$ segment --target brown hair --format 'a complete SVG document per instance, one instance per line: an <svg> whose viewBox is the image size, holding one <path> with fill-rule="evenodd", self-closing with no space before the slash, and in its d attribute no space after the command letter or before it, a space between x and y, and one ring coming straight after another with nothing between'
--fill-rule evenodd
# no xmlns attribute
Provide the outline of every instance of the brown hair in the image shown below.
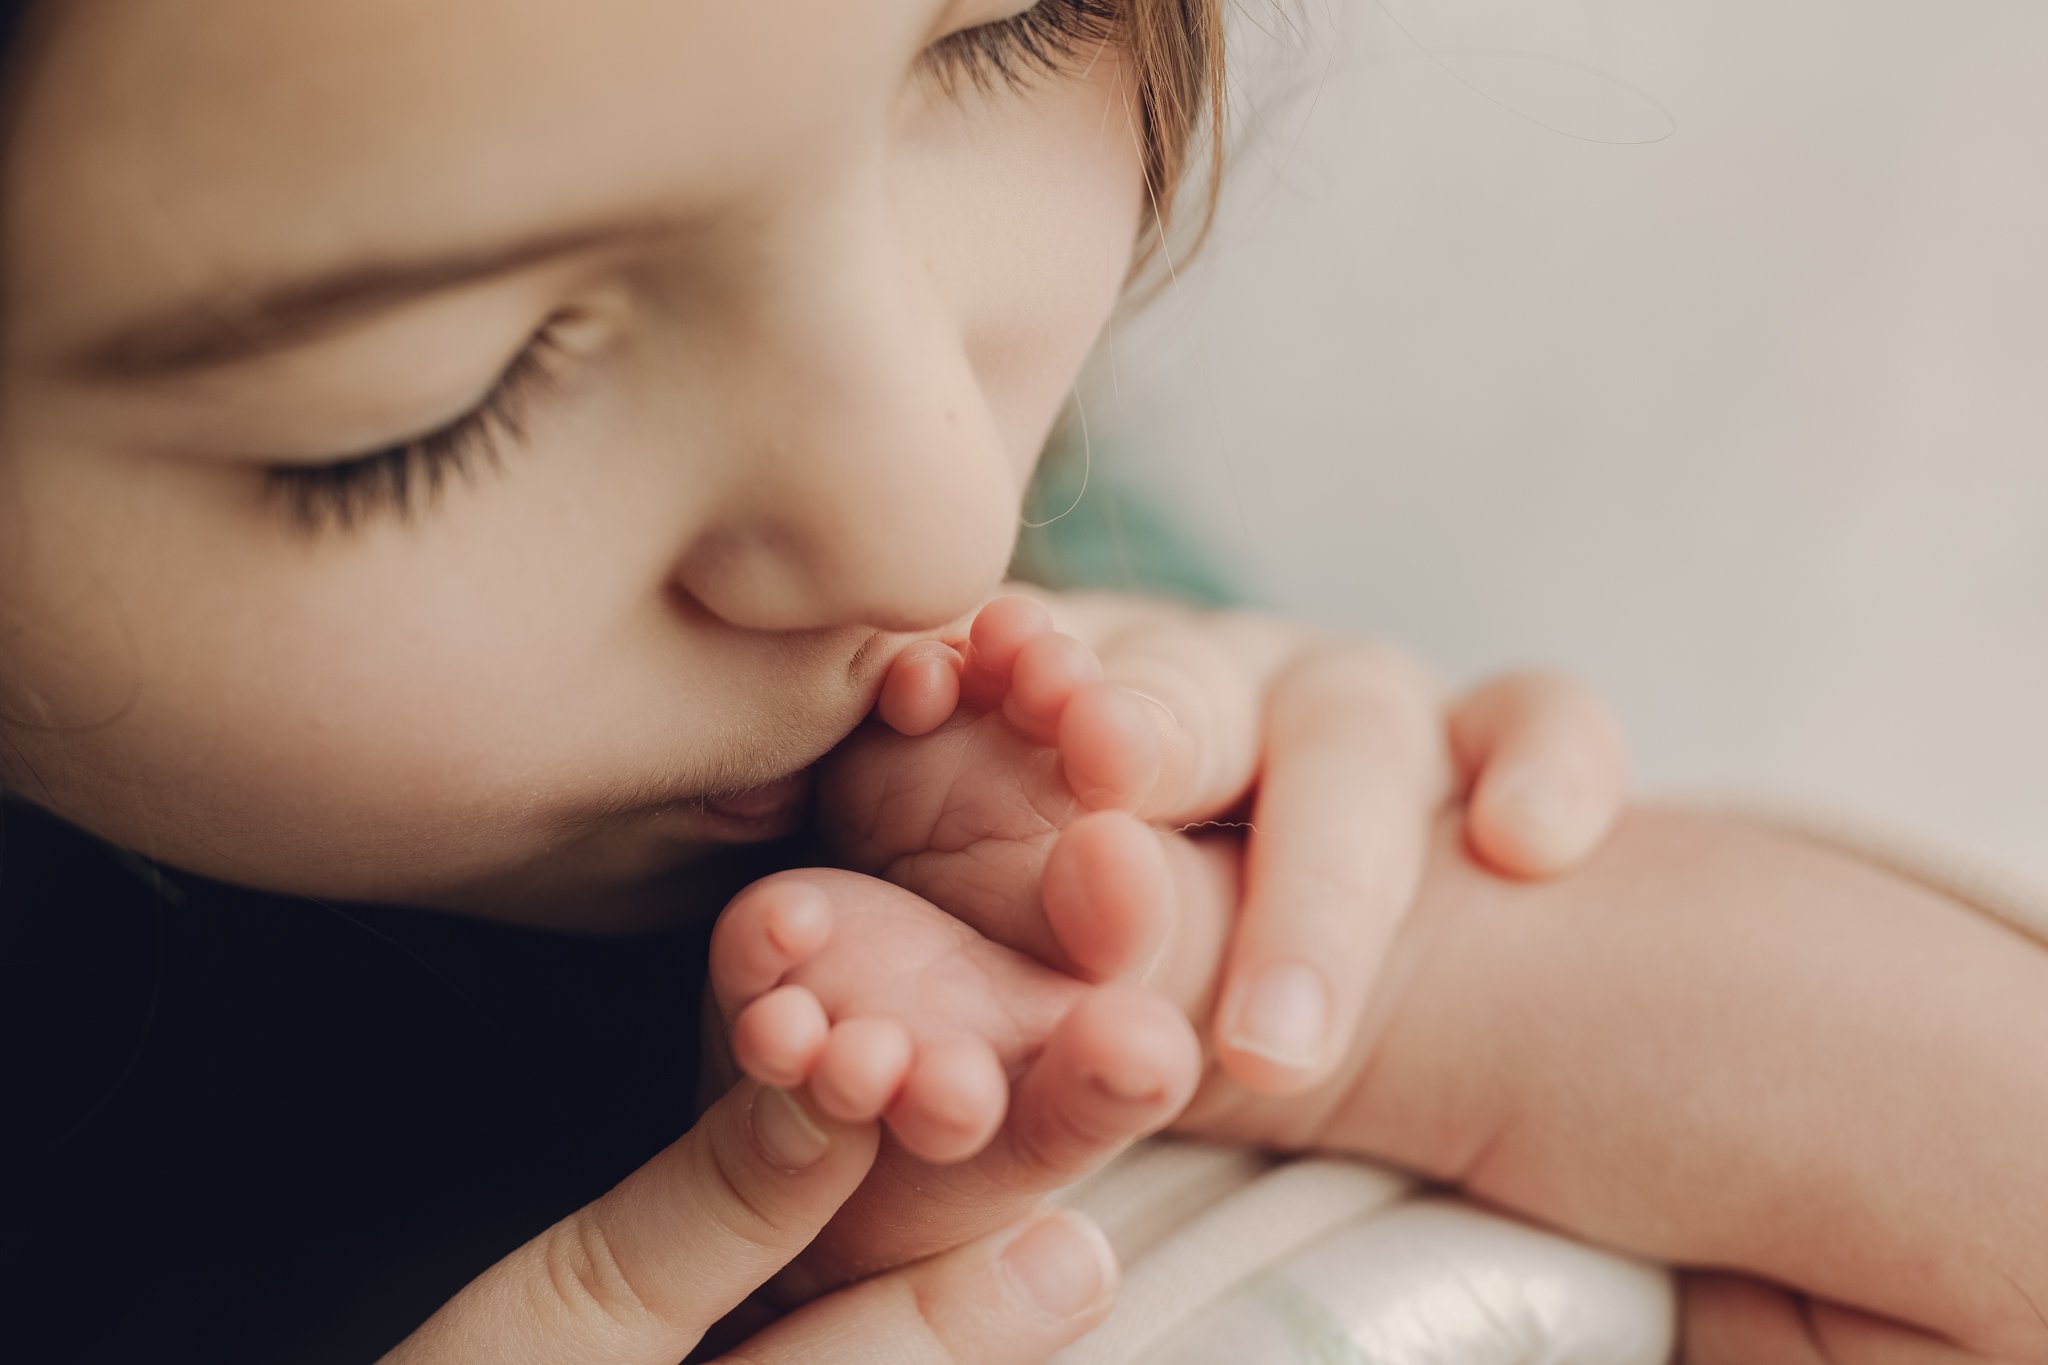
<svg viewBox="0 0 2048 1365"><path fill-rule="evenodd" d="M1207 174L1192 243L1198 243L1213 222L1223 154L1224 70L1224 30L1220 0L1129 0L1129 46L1136 73L1147 192L1150 196L1147 225L1159 229L1141 255L1141 265L1172 225L1175 196L1189 176L1191 152L1206 134Z"/></svg>

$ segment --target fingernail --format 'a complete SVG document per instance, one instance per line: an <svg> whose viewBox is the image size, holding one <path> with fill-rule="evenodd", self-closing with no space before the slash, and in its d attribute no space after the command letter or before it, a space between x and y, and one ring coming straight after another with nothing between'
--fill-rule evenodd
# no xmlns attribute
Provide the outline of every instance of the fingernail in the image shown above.
<svg viewBox="0 0 2048 1365"><path fill-rule="evenodd" d="M789 1091L764 1086L757 1094L752 1108L751 1123L756 1142L769 1161L784 1170L795 1171L810 1167L823 1157L829 1146L829 1138Z"/></svg>
<svg viewBox="0 0 2048 1365"><path fill-rule="evenodd" d="M1329 1016L1328 993L1320 974L1304 964L1280 964L1263 969L1239 998L1226 1038L1233 1046L1291 1068L1305 1069L1314 1066L1322 1054Z"/></svg>
<svg viewBox="0 0 2048 1365"><path fill-rule="evenodd" d="M1003 1251L998 1266L1027 1301L1054 1320L1065 1321L1097 1305L1111 1289L1117 1277L1116 1258L1105 1237L1093 1223L1070 1211L1058 1211L1040 1218L1012 1240Z"/></svg>

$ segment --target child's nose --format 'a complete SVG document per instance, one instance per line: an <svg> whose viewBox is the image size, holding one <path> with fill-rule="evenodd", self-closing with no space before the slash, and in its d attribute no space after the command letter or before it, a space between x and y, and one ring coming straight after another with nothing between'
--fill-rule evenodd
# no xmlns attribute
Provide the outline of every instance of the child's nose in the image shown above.
<svg viewBox="0 0 2048 1365"><path fill-rule="evenodd" d="M1013 549L1027 459L1012 458L963 344L956 312L886 226L841 230L828 258L814 254L755 315L725 416L734 457L714 512L676 568L678 585L717 616L744 628L785 631L855 624L890 630L932 629L973 609L999 584Z"/></svg>
<svg viewBox="0 0 2048 1365"><path fill-rule="evenodd" d="M678 570L678 584L714 615L745 629L783 631L854 625L897 631L932 629L973 609L999 584L1010 555L1017 523L1017 489L986 416L961 404L932 413L896 412L886 424L847 404L829 430L824 423L752 456L744 473L746 508L701 535Z"/></svg>

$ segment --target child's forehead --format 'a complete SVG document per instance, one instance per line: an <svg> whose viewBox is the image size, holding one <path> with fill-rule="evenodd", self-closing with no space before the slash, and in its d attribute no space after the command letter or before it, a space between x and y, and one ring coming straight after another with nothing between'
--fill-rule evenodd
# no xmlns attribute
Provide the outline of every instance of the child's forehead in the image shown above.
<svg viewBox="0 0 2048 1365"><path fill-rule="evenodd" d="M178 298L202 283L315 269L353 253L371 258L625 217L713 215L758 196L800 191L894 116L909 63L936 27L962 21L944 0L629 0L289 0L88 0L61 14L51 45L34 66L6 173L9 327L51 341L147 306L150 288Z"/></svg>

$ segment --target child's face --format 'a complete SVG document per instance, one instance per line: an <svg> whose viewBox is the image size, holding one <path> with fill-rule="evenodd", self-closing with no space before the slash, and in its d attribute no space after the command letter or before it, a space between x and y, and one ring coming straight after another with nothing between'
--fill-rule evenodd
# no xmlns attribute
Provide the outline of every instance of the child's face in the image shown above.
<svg viewBox="0 0 2048 1365"><path fill-rule="evenodd" d="M576 920L631 906L710 843L759 838L776 827L693 808L690 797L762 784L810 763L857 723L903 633L931 630L975 605L1000 579L1030 466L1123 282L1143 198L1125 62L1113 51L1085 52L1065 73L948 94L922 64L941 35L1015 14L1023 0L429 0L74 0L35 63L7 163L0 453L0 672L11 717L9 780L104 835L186 867L273 888ZM467 466L405 515L389 496L391 463L280 486L271 469L369 454L451 424L513 366L508 416L433 448Z"/></svg>

